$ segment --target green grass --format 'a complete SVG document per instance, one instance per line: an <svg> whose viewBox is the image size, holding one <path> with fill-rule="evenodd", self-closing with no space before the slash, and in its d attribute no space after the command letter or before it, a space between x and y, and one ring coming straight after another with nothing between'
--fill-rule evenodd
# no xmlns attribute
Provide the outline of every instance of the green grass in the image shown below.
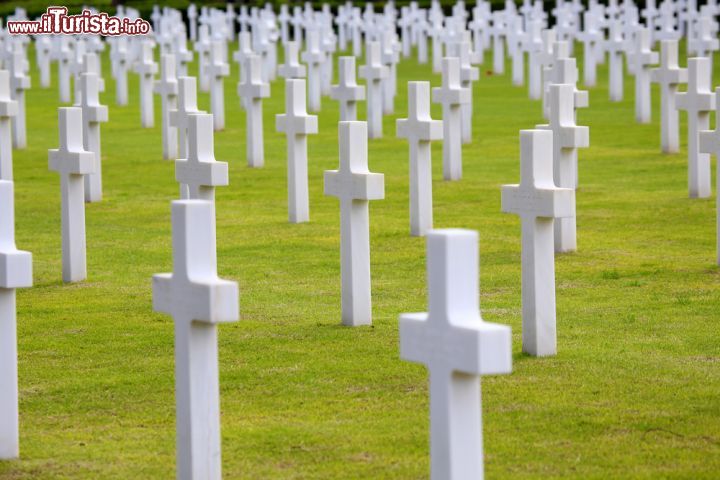
<svg viewBox="0 0 720 480"><path fill-rule="evenodd" d="M510 87L509 75L491 76L485 70L475 88L474 142L464 147L464 179L459 182L441 182L441 143L433 144L435 226L479 229L483 319L513 326L514 371L511 375L483 378L485 461L488 478L716 478L720 467L720 351L717 337L720 299L720 273L715 264L715 199L687 199L685 154L660 155L656 89L653 125L634 123L631 79L626 79L624 103L608 103L606 66L599 68L600 86L591 90L591 107L579 113L580 124L591 126L591 148L581 151L578 202L578 253L556 256L558 356L539 360L521 354L520 229L518 217L500 213L500 185L519 181L519 131L542 123L539 101L528 101L526 88ZM266 167L246 168L243 112L235 93L237 68L226 82L227 129L215 135L216 159L229 162L231 184L216 193L219 275L240 282L242 321L220 327L223 470L226 478L427 478L429 469L427 372L422 366L399 361L397 315L426 309L424 239L409 237L407 143L395 138L395 120L406 113L406 81L424 79L440 83L427 67L408 59L399 68L396 115L384 118L385 138L369 142L369 169L386 174L386 200L371 202L371 226L374 326L356 329L340 327L339 210L337 199L323 196L322 171L338 166L337 103L323 97L319 134L309 138L311 223L293 226L286 222L285 137L274 131L274 115L284 111L282 80L272 83L273 96L264 102ZM158 100L155 129L140 129L137 76L131 75L130 106L117 108L107 54L103 61L111 121L102 127L105 200L87 207L89 281L69 286L61 283L59 178L47 168L47 149L57 147L57 87L42 89L33 63L33 88L28 93L28 149L15 152L17 245L34 253L35 288L18 291L21 460L0 463L0 479L173 478L175 458L172 318L151 312L151 274L171 271L170 202L178 196L173 164L162 160ZM208 94L200 94L200 107L209 108Z"/></svg>

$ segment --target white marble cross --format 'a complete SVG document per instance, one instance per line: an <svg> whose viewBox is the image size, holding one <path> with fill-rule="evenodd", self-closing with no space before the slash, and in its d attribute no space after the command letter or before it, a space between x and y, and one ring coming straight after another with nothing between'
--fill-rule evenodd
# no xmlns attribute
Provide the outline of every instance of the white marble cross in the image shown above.
<svg viewBox="0 0 720 480"><path fill-rule="evenodd" d="M410 232L412 236L423 236L433 227L432 194L432 186L431 141L443 139L443 132L442 121L432 119L430 115L430 82L408 82L408 118L397 120L397 137L408 139L409 147L410 195Z"/></svg>
<svg viewBox="0 0 720 480"><path fill-rule="evenodd" d="M604 41L604 34L597 26L598 19L595 12L588 10L583 13L583 25L584 29L578 36L583 44L583 62L584 85L587 87L594 87L596 83L597 60L596 57L598 48Z"/></svg>
<svg viewBox="0 0 720 480"><path fill-rule="evenodd" d="M711 171L709 154L700 152L698 142L699 131L708 130L710 113L715 108L716 102L715 94L711 90L711 78L710 63L708 59L704 57L688 59L688 81L687 92L677 93L676 98L677 109L686 111L688 116L688 181L690 198L708 198L711 194Z"/></svg>
<svg viewBox="0 0 720 480"><path fill-rule="evenodd" d="M516 16L511 19L510 25L507 30L507 36L506 40L508 44L508 50L511 56L511 71L512 85L520 87L524 85L525 52L524 50L525 40L529 35L524 29L525 20L520 16Z"/></svg>
<svg viewBox="0 0 720 480"><path fill-rule="evenodd" d="M69 103L71 100L70 77L71 77L70 66L73 57L73 53L69 46L72 41L72 37L62 35L55 38L53 57L58 62L58 77L59 99L61 103Z"/></svg>
<svg viewBox="0 0 720 480"><path fill-rule="evenodd" d="M140 102L141 122L142 128L152 128L154 125L154 99L153 94L154 76L158 70L158 66L153 59L153 44L148 41L142 41L141 48L140 58L136 66L136 71L140 76Z"/></svg>
<svg viewBox="0 0 720 480"><path fill-rule="evenodd" d="M502 190L502 212L515 213L521 217L522 239L522 335L523 351L534 356L556 355L557 349L554 254L553 249L553 219L575 216L574 190L556 187L553 181L553 133L541 130L524 130L520 132L521 164L521 180L519 185L503 185Z"/></svg>
<svg viewBox="0 0 720 480"><path fill-rule="evenodd" d="M9 57L8 68L10 75L10 97L17 102L17 112L12 122L12 141L14 148L23 149L27 147L26 130L26 121L25 90L30 89L31 79L25 72L27 63L25 56L21 49L12 52Z"/></svg>
<svg viewBox="0 0 720 480"><path fill-rule="evenodd" d="M10 73L6 70L0 70L0 180L13 181L13 173L12 144L11 118L17 116L18 106L16 101L11 99L10 90Z"/></svg>
<svg viewBox="0 0 720 480"><path fill-rule="evenodd" d="M321 93L324 97L329 95L332 84L334 69L334 54L337 48L337 41L331 24L321 27L320 34L320 49L325 55L324 60L320 67L320 75Z"/></svg>
<svg viewBox="0 0 720 480"><path fill-rule="evenodd" d="M355 56L339 57L338 64L339 84L331 87L330 95L332 99L337 100L340 104L340 121L353 121L357 120L357 102L365 99L365 87L356 83Z"/></svg>
<svg viewBox="0 0 720 480"><path fill-rule="evenodd" d="M368 132L369 138L382 138L383 134L382 111L382 82L389 74L388 68L382 64L381 59L380 42L369 42L366 46L366 64L359 67L359 73L360 77L366 80L367 99L366 103L367 111L366 115L368 127Z"/></svg>
<svg viewBox="0 0 720 480"><path fill-rule="evenodd" d="M573 106L574 102L574 93L572 85L566 84L550 84L548 94L548 102L550 110L550 123L546 125L538 125L537 129L546 129L553 132L553 172L554 182L558 187L572 189L576 188L577 168L577 149L589 147L589 128L582 126L576 126ZM555 252L568 252L577 250L576 229L576 220L574 216L562 218L555 222ZM575 207L573 202L573 212Z"/></svg>
<svg viewBox="0 0 720 480"><path fill-rule="evenodd" d="M214 202L215 196L215 187L229 185L228 166L227 162L219 162L215 161L214 148L213 119L211 114L201 113L194 113L187 116L187 135L188 147L187 156L176 160L176 181L181 184L180 193L182 199L193 199L206 200Z"/></svg>
<svg viewBox="0 0 720 480"><path fill-rule="evenodd" d="M250 32L243 31L238 34L239 49L233 53L233 60L238 64L239 70L239 80L238 85L242 83L244 80L246 72L246 62L248 57L254 54L251 45L251 41ZM242 108L246 108L244 102L241 102Z"/></svg>
<svg viewBox="0 0 720 480"><path fill-rule="evenodd" d="M60 173L62 209L62 237L63 281L67 283L82 281L87 277L86 261L86 255L84 176L93 173L96 167L96 158L94 153L85 150L83 146L82 129L76 127L83 124L82 109L75 107L59 108L59 149L49 149L49 169Z"/></svg>
<svg viewBox="0 0 720 480"><path fill-rule="evenodd" d="M651 80L660 85L661 103L661 150L666 153L676 153L679 149L679 116L676 107L676 95L680 84L687 83L687 69L678 67L678 40L663 40L661 44L660 67L651 70Z"/></svg>
<svg viewBox="0 0 720 480"><path fill-rule="evenodd" d="M381 52L381 63L387 67L388 75L382 80L383 115L391 115L394 113L394 102L397 91L397 65L399 61L399 52L394 29L387 29L382 33Z"/></svg>
<svg viewBox="0 0 720 480"><path fill-rule="evenodd" d="M286 133L287 143L288 201L289 223L300 223L309 221L308 161L307 156L307 134L318 134L318 117L314 115L308 115L306 109L305 79L286 79L285 91L286 113L276 115L276 127L278 131Z"/></svg>
<svg viewBox="0 0 720 480"><path fill-rule="evenodd" d="M128 48L128 38L125 36L120 36L113 44L114 48L111 53L111 57L114 65L116 88L116 105L124 106L128 104L128 86L127 75L132 63L132 55ZM62 88L61 91L61 101L66 101L62 99ZM62 72L60 76L62 77Z"/></svg>
<svg viewBox="0 0 720 480"><path fill-rule="evenodd" d="M505 21L505 12L501 11L495 11L492 15L492 26L491 30L493 42L493 73L500 75L504 74L505 66L505 43L507 28Z"/></svg>
<svg viewBox="0 0 720 480"><path fill-rule="evenodd" d="M153 275L153 310L173 316L175 335L175 370L177 479L221 480L221 448L217 332L217 324L237 321L239 317L239 291L237 283L220 279L217 274L215 211L213 203L205 200L177 200L172 203L172 215L173 273Z"/></svg>
<svg viewBox="0 0 720 480"><path fill-rule="evenodd" d="M70 66L70 70L72 74L74 85L74 105L77 105L80 101L80 76L85 70L85 65L84 65L86 50L86 40L81 37L77 39L76 38L74 50Z"/></svg>
<svg viewBox="0 0 720 480"><path fill-rule="evenodd" d="M14 199L14 185L12 181L0 180L0 461L19 457L19 419L18 396L17 353L16 289L32 287L32 258L31 253L17 250L15 242Z"/></svg>
<svg viewBox="0 0 720 480"><path fill-rule="evenodd" d="M418 12L419 18L415 25L417 40L417 63L424 65L428 63L428 37L427 33L429 28L429 24L426 17L426 12Z"/></svg>
<svg viewBox="0 0 720 480"><path fill-rule="evenodd" d="M38 67L40 75L40 84L42 88L49 88L51 83L51 59L52 41L48 35L40 35L36 37L35 45L36 51L36 63Z"/></svg>
<svg viewBox="0 0 720 480"><path fill-rule="evenodd" d="M270 85L262 81L262 58L256 55L251 55L247 60L245 65L247 70L244 80L238 87L238 95L245 101L246 113L247 160L250 167L262 167L264 162L263 120L262 107L262 98L270 96Z"/></svg>
<svg viewBox="0 0 720 480"><path fill-rule="evenodd" d="M469 101L461 106L462 125L462 141L466 144L472 141L473 92L473 82L478 81L479 77L479 68L471 66L470 59L470 49L471 43L467 41L455 43L456 53L460 63L460 76L461 86L469 91Z"/></svg>
<svg viewBox="0 0 720 480"><path fill-rule="evenodd" d="M95 166L92 173L84 176L84 194L86 202L98 202L102 200L102 169L100 123L108 122L108 107L99 103L99 80L96 74L84 73L80 78L81 104L82 115L83 149L95 155Z"/></svg>
<svg viewBox="0 0 720 480"><path fill-rule="evenodd" d="M194 48L198 53L198 69L199 87L201 91L206 92L209 90L209 78L207 74L207 69L210 59L210 53L212 49L212 41L210 37L209 26L205 24L200 26L199 31L199 40L194 44Z"/></svg>
<svg viewBox="0 0 720 480"><path fill-rule="evenodd" d="M528 95L530 99L536 100L542 97L543 54L544 44L542 37L542 24L539 20L531 21L528 27L528 32L525 38L525 43L522 47L528 51Z"/></svg>
<svg viewBox="0 0 720 480"><path fill-rule="evenodd" d="M174 55L170 54L163 54L161 57L160 67L161 75L159 80L155 82L154 89L154 93L161 95L161 119L162 133L163 155L163 159L174 159L178 158L178 132L177 128L171 125L170 117L172 111L177 110L178 86L178 80L176 74L176 64Z"/></svg>
<svg viewBox="0 0 720 480"><path fill-rule="evenodd" d="M512 370L512 339L510 326L483 321L479 304L479 268L478 235L475 231L455 229L429 231L427 238L427 254L428 312L401 314L399 322L400 358L425 365L429 371L430 421L430 478L434 480L457 480L482 479L484 475L481 393L480 377L484 375L509 374Z"/></svg>
<svg viewBox="0 0 720 480"><path fill-rule="evenodd" d="M623 60L623 56L626 44L623 36L620 22L617 20L609 20L609 34L608 38L605 42L605 48L609 55L609 65L608 69L609 75L609 99L613 102L620 102L623 98L624 86L623 88L624 76L623 71L624 67Z"/></svg>
<svg viewBox="0 0 720 480"><path fill-rule="evenodd" d="M366 122L348 121L339 123L340 169L336 170L324 171L324 194L340 198L341 236L341 275L342 323L349 326L368 325L372 323L370 265L369 214L369 200L384 200L384 174L369 173L367 151L368 139Z"/></svg>
<svg viewBox="0 0 720 480"><path fill-rule="evenodd" d="M300 78L305 78L307 73L305 65L300 64L298 60L299 50L299 43L295 41L288 41L285 45L285 50L284 63L278 67L278 75L286 79L286 80Z"/></svg>
<svg viewBox="0 0 720 480"><path fill-rule="evenodd" d="M280 4L280 12L278 18L280 25L280 40L285 46L290 41L289 38L289 22L291 18L289 14L289 9L287 4Z"/></svg>
<svg viewBox="0 0 720 480"><path fill-rule="evenodd" d="M433 102L442 104L443 108L443 176L445 180L460 180L462 176L461 106L469 101L470 96L469 89L460 87L460 70L459 59L454 57L445 57L442 62L442 86L433 88L432 93Z"/></svg>
<svg viewBox="0 0 720 480"><path fill-rule="evenodd" d="M306 49L302 54L302 59L307 65L308 97L308 107L310 111L316 112L320 111L321 105L321 79L320 77L321 65L326 61L325 54L320 48L320 44L319 31L315 29L307 30L307 42Z"/></svg>
<svg viewBox="0 0 720 480"><path fill-rule="evenodd" d="M223 41L213 41L209 62L206 68L210 84L211 110L214 121L214 130L219 131L223 130L225 126L224 83L224 77L229 76L229 67L225 57L225 46Z"/></svg>
<svg viewBox="0 0 720 480"><path fill-rule="evenodd" d="M651 101L650 66L658 63L658 53L651 51L650 31L646 29L641 29L636 32L634 48L633 52L628 55L628 63L632 65L635 78L635 107L636 121L639 123L649 123L651 120Z"/></svg>
<svg viewBox="0 0 720 480"><path fill-rule="evenodd" d="M197 98L196 77L178 77L178 95L177 108L169 112L169 125L177 129L179 150L178 154L178 158L186 158L188 149L187 134L190 115L198 113L205 113L197 109Z"/></svg>
<svg viewBox="0 0 720 480"><path fill-rule="evenodd" d="M441 71L442 60L443 56L443 42L441 37L444 32L443 21L441 18L435 18L430 20L430 24L429 33L431 37L432 53L432 60L433 72L438 73Z"/></svg>
<svg viewBox="0 0 720 480"><path fill-rule="evenodd" d="M720 121L720 104L717 100L720 96L720 87L715 89L716 107L716 126L715 130L704 130L699 132L699 152L706 154L715 155L716 159L720 160ZM720 266L720 193L716 197L716 218L717 257L716 262ZM717 192L720 192L720 172L716 172L716 184ZM717 164L720 165L720 161Z"/></svg>
<svg viewBox="0 0 720 480"><path fill-rule="evenodd" d="M197 17L198 17L196 4L190 3L187 9L187 14L189 26L190 39L194 42L197 38Z"/></svg>

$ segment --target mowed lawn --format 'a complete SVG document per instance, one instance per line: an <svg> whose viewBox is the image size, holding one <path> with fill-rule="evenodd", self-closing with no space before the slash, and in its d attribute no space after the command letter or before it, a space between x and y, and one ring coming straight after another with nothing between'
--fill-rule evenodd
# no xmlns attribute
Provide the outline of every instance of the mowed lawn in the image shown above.
<svg viewBox="0 0 720 480"><path fill-rule="evenodd" d="M591 126L591 147L580 152L580 187L577 193L578 252L556 257L558 356L535 359L521 353L520 219L500 212L500 185L519 182L519 131L543 123L539 101L528 101L527 89L510 86L510 74L491 76L489 53L474 91L473 143L463 147L463 180L442 182L442 142L433 144L435 226L467 228L480 231L481 305L484 320L510 325L513 330L513 374L483 379L482 395L487 478L717 478L720 465L720 273L715 263L715 199L688 199L685 118L682 113L682 153L659 154L659 97L654 86L653 124L639 125L634 122L633 81L627 76L623 103L608 103L607 65L599 69L599 85L590 92L591 107L579 113L579 124ZM395 120L407 115L407 80L428 80L439 86L440 76L411 58L400 63L395 115L384 117L384 138L369 142L369 169L385 174L386 199L370 203L374 326L351 329L340 325L339 200L323 195L323 170L338 168L338 105L323 97L319 134L308 139L311 223L291 226L287 221L285 136L275 131L275 115L284 112L284 85L281 77L272 84L272 97L264 101L266 167L252 170L246 166L245 116L236 94L237 65L225 82L227 128L215 135L215 157L230 164L230 186L217 190L217 251L220 277L240 282L241 321L219 326L223 463L225 479L428 478L429 470L427 373L424 367L398 359L398 314L426 309L425 240L409 236L408 143L395 137ZM21 460L0 463L0 479L171 478L175 475L173 319L152 312L151 275L172 270L170 202L179 197L173 163L162 159L159 96L153 130L140 128L138 77L130 75L130 105L117 107L107 51L102 61L111 122L102 126L104 201L86 206L88 281L71 285L61 283L60 191L58 174L48 171L47 149L57 148L57 69L54 65L52 89L39 88L39 75L31 57L33 86L27 95L29 147L15 153L17 247L33 252L35 287L18 292L19 371L21 420ZM209 95L201 92L198 104L209 110ZM439 105L433 105L433 118L441 117Z"/></svg>

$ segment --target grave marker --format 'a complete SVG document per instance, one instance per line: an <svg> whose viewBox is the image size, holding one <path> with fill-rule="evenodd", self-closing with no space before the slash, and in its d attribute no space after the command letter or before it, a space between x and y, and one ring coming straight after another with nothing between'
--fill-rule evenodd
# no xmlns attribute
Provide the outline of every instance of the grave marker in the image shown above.
<svg viewBox="0 0 720 480"><path fill-rule="evenodd" d="M196 77L178 77L178 90L177 109L169 111L169 124L177 130L178 136L178 145L179 147L178 158L187 158L188 145L187 136L189 120L190 115L198 113L205 113L197 109L197 102Z"/></svg>
<svg viewBox="0 0 720 480"><path fill-rule="evenodd" d="M154 92L161 96L161 115L163 150L163 159L176 159L178 156L178 129L171 125L170 117L172 111L177 110L178 86L178 80L176 74L176 63L174 55L170 54L165 54L161 56L161 75L160 80L156 81L154 87Z"/></svg>
<svg viewBox="0 0 720 480"><path fill-rule="evenodd" d="M140 76L140 101L141 123L143 128L152 128L154 125L154 101L153 92L154 76L158 70L158 66L153 59L153 46L151 42L147 41L142 41L141 47L140 59L135 69Z"/></svg>
<svg viewBox="0 0 720 480"><path fill-rule="evenodd" d="M689 58L688 63L688 77L687 92L677 93L676 98L677 109L686 111L688 116L688 174L689 194L690 198L708 198L711 194L711 180L710 155L700 152L698 142L698 131L709 130L709 114L715 108L716 102L715 94L711 90L711 78L710 63L707 58Z"/></svg>
<svg viewBox="0 0 720 480"><path fill-rule="evenodd" d="M324 172L325 195L334 196L340 199L341 235L341 275L342 323L349 326L368 325L372 323L370 267L369 216L369 200L380 200L384 198L384 174L369 173L367 161L367 147L368 139L366 122L349 121L339 123L340 164L339 170L329 170Z"/></svg>
<svg viewBox="0 0 720 480"><path fill-rule="evenodd" d="M308 163L307 154L307 134L318 134L318 118L314 115L307 115L306 106L305 79L287 79L285 90L286 113L276 115L276 127L279 132L285 132L287 140L288 201L289 223L300 223L309 221Z"/></svg>
<svg viewBox="0 0 720 480"><path fill-rule="evenodd" d="M616 20L609 20L609 36L605 43L605 47L609 55L609 98L611 102L620 102L623 98L623 80L624 76L623 71L623 54L625 50L625 40L622 33L620 22Z"/></svg>
<svg viewBox="0 0 720 480"><path fill-rule="evenodd" d="M321 103L321 82L320 73L321 65L326 61L325 54L320 48L319 32L315 29L307 30L307 44L306 49L302 54L302 59L307 65L308 101L308 107L310 111L316 112L320 111Z"/></svg>
<svg viewBox="0 0 720 480"><path fill-rule="evenodd" d="M679 117L676 105L676 97L679 84L687 83L687 69L678 67L678 40L662 40L661 45L661 56L660 67L651 70L651 77L652 81L660 84L661 102L661 150L666 153L676 153L679 149Z"/></svg>
<svg viewBox="0 0 720 480"><path fill-rule="evenodd" d="M546 129L553 132L553 176L555 185L562 188L575 189L577 176L577 148L585 148L589 146L589 128L576 125L573 105L574 94L572 85L564 84L550 84L548 94L548 102L550 110L550 120L548 125L538 125L537 129ZM576 219L574 215L570 217L564 217L555 222L554 233L555 252L568 252L577 250L576 229ZM574 196L572 208L575 212Z"/></svg>
<svg viewBox="0 0 720 480"><path fill-rule="evenodd" d="M239 70L239 80L238 85L240 85L244 80L246 72L246 62L248 57L254 54L252 50L250 32L243 31L238 34L239 48L236 52L233 53L233 60L238 64ZM242 109L246 108L244 102L241 102Z"/></svg>
<svg viewBox="0 0 720 480"><path fill-rule="evenodd" d="M127 41L127 37L121 36L113 43L114 48L111 54L111 58L115 67L116 95L116 104L120 106L126 106L128 103L128 94L127 73L131 66L132 60L132 55L128 48ZM63 90L61 87L61 101L65 102L70 100L64 100ZM62 79L62 70L59 77Z"/></svg>
<svg viewBox="0 0 720 480"><path fill-rule="evenodd" d="M407 138L409 143L410 197L410 231L412 236L424 236L433 226L432 195L431 140L443 140L443 132L442 121L432 119L430 115L430 82L408 82L408 119L397 119L397 136L401 138Z"/></svg>
<svg viewBox="0 0 720 480"><path fill-rule="evenodd" d="M716 126L715 130L704 130L699 132L699 151L704 154L715 155L716 159L720 160L720 102L716 101L720 96L720 87L715 89L716 107ZM717 264L720 265L720 194L716 194L716 216L717 260ZM716 186L718 192L720 192L720 173L717 173ZM717 164L720 165L720 161Z"/></svg>
<svg viewBox="0 0 720 480"><path fill-rule="evenodd" d="M173 273L153 275L153 310L173 316L175 335L176 419L177 479L207 479L219 480L221 476L221 451L217 329L219 323L236 322L239 317L239 295L237 283L220 279L217 275L216 236L213 202L201 200L180 200L172 202L173 248Z"/></svg>
<svg viewBox="0 0 720 480"><path fill-rule="evenodd" d="M246 63L247 73L243 83L239 84L238 93L245 103L246 109L247 156L248 166L255 168L261 168L264 164L263 118L262 111L262 98L270 96L270 88L269 84L262 81L262 66L261 59L258 55L253 55L248 58Z"/></svg>
<svg viewBox="0 0 720 480"><path fill-rule="evenodd" d="M367 99L366 104L367 110L368 138L382 138L383 134L382 113L382 82L389 74L388 68L382 64L381 59L380 42L369 42L366 47L366 64L361 66L359 72L360 77L366 79Z"/></svg>
<svg viewBox="0 0 720 480"><path fill-rule="evenodd" d="M635 107L636 121L639 123L649 123L651 119L651 110L650 65L658 64L658 53L650 50L650 32L646 29L639 29L635 35L635 49L632 53L628 54L628 62L633 68L635 79Z"/></svg>
<svg viewBox="0 0 720 480"><path fill-rule="evenodd" d="M96 74L84 73L80 77L81 87L81 101L80 105L82 113L83 149L92 152L95 158L95 165L92 173L84 176L84 196L86 202L98 202L102 200L102 168L100 123L108 122L108 107L99 103L99 81Z"/></svg>
<svg viewBox="0 0 720 480"><path fill-rule="evenodd" d="M210 84L211 110L214 121L214 130L219 131L224 129L225 125L224 92L224 77L229 76L229 66L226 61L224 50L225 45L220 41L213 41L212 46L211 54L207 68L207 74Z"/></svg>
<svg viewBox="0 0 720 480"><path fill-rule="evenodd" d="M469 90L460 86L460 67L458 58L452 57L445 57L442 62L442 86L433 88L432 92L433 102L443 104L443 176L445 180L460 180L462 176L462 150L461 127L461 106L469 101Z"/></svg>
<svg viewBox="0 0 720 480"><path fill-rule="evenodd" d="M482 479L484 472L480 379L481 375L510 374L512 369L512 346L511 329L507 326L483 321L479 307L478 236L474 231L454 229L429 231L427 238L428 313L402 314L399 321L400 357L405 360L425 365L429 371L431 479L443 480Z"/></svg>
<svg viewBox="0 0 720 480"><path fill-rule="evenodd" d="M49 149L49 169L60 173L62 209L62 247L63 281L67 283L83 281L87 276L86 261L86 249L84 191L84 183L83 176L94 172L96 167L96 158L94 153L84 150L83 145L82 130L76 127L82 124L82 109L75 107L59 108L59 149Z"/></svg>
<svg viewBox="0 0 720 480"><path fill-rule="evenodd" d="M553 133L541 130L524 130L520 132L521 154L521 180L519 185L503 185L502 190L502 212L515 213L521 217L522 239L522 271L523 351L534 356L556 355L557 350L555 291L555 272L553 246L553 219L574 216L574 190L556 187L552 179L553 163Z"/></svg>

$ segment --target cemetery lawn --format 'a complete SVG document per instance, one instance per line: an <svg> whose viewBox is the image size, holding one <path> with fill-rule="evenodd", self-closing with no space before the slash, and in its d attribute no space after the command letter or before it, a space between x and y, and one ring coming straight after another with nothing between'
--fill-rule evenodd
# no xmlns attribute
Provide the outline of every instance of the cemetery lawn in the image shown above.
<svg viewBox="0 0 720 480"><path fill-rule="evenodd" d="M500 184L519 182L519 131L543 122L538 101L528 101L526 88L511 87L509 73L494 77L487 72L488 58L475 87L474 142L464 147L464 176L461 182L442 182L440 141L433 145L435 227L473 228L480 232L482 312L485 320L512 326L514 362L512 375L483 378L482 395L487 478L717 478L720 465L720 273L715 260L715 198L690 200L686 194L685 115L681 114L683 151L674 155L659 154L659 97L654 85L652 125L634 124L632 79L626 77L624 102L612 105L607 99L607 65L598 70L599 86L590 91L591 108L579 112L579 124L591 126L591 148L580 152L580 188L577 194L579 252L556 256L558 356L535 359L521 353L520 219L500 212ZM224 478L263 479L427 478L429 470L427 373L424 367L398 359L398 314L426 310L425 241L408 235L408 143L395 138L395 119L407 116L407 80L440 80L413 59L400 63L395 116L384 117L385 138L369 142L369 169L385 174L386 200L370 202L374 326L353 329L340 326L339 206L336 198L323 196L322 171L338 167L337 103L324 96L318 134L309 138L311 223L287 224L285 136L275 131L275 114L285 111L282 78L272 84L272 98L264 100L266 167L246 168L244 115L236 95L237 65L225 83L227 129L215 135L216 159L229 162L231 186L217 189L217 245L220 276L240 282L242 321L219 327ZM173 163L162 160L158 96L154 129L140 129L138 75L130 76L130 106L116 107L107 51L102 61L107 88L100 101L110 107L110 122L102 125L105 200L86 206L89 281L68 286L61 283L59 177L47 167L47 149L57 147L57 71L54 65L52 89L39 88L39 74L31 57L33 87L27 94L29 148L15 152L17 245L33 253L35 288L18 291L21 460L0 463L0 479L173 478L175 465L173 319L151 311L151 275L171 271L170 202L178 196ZM209 109L209 95L199 94L200 108ZM439 105L433 105L433 118L441 118Z"/></svg>

